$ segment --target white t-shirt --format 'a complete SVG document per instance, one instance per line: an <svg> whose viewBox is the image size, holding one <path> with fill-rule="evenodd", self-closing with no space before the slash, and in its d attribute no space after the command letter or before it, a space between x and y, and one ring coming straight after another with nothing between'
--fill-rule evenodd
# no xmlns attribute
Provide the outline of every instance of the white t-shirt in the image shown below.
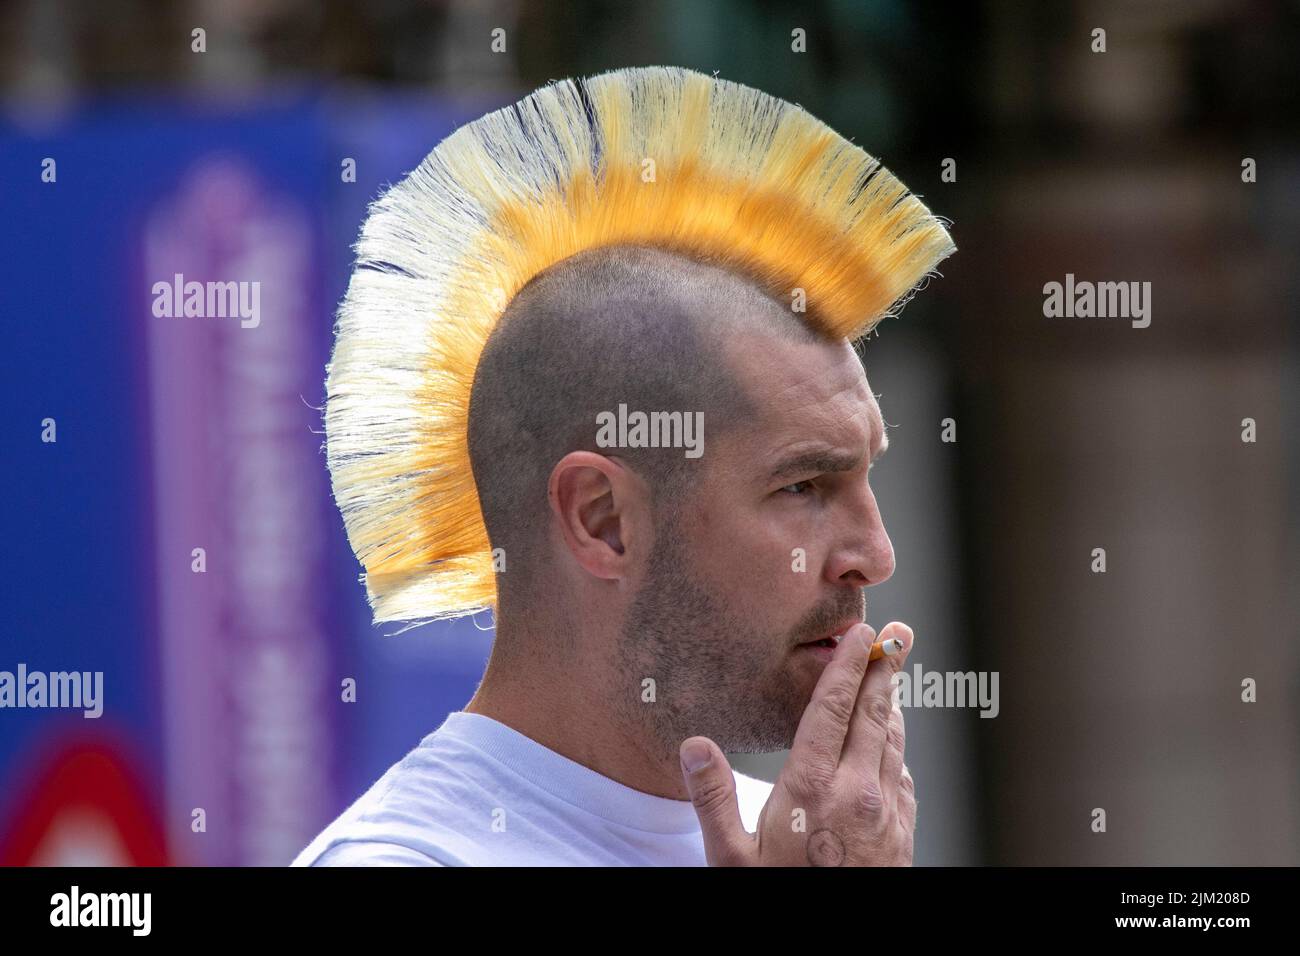
<svg viewBox="0 0 1300 956"><path fill-rule="evenodd" d="M292 866L419 865L480 866L705 866L706 860L697 816L693 804L639 792L554 752L502 723L481 714L457 711L384 775L294 858ZM742 821L752 833L773 785L733 771Z"/></svg>

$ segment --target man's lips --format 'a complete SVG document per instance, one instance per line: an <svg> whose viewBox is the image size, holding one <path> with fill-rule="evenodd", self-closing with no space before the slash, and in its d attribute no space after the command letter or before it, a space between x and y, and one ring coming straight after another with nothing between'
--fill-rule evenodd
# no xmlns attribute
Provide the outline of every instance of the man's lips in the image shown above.
<svg viewBox="0 0 1300 956"><path fill-rule="evenodd" d="M831 631L821 636L800 643L799 647L810 646L835 647L845 632L855 624L862 623L860 619L855 617L842 621Z"/></svg>

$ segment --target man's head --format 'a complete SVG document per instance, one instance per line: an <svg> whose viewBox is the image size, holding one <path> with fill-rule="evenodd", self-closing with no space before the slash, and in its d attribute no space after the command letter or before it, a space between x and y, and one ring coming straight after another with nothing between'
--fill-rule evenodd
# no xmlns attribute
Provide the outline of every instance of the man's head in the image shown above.
<svg viewBox="0 0 1300 956"><path fill-rule="evenodd" d="M503 657L522 666L539 655L577 657L606 674L607 683L593 691L634 726L644 725L669 749L686 736L705 735L732 751L768 751L788 747L823 664L798 644L841 631L864 614L864 588L890 577L894 556L867 480L867 468L885 442L879 410L852 346L818 335L787 303L766 295L751 278L659 249L616 245L573 256L539 275L514 298L488 342L475 374L469 414L469 450L488 536L506 555L506 573L498 575L500 640L508 641L512 619L550 620L553 643L545 647L499 647ZM597 416L623 407L634 411L703 414L703 455L689 459L681 448L607 448L597 445Z"/></svg>
<svg viewBox="0 0 1300 956"><path fill-rule="evenodd" d="M542 477L551 496L573 484L551 480L555 457L579 448L593 455L590 412L706 412L706 458L686 461L629 448L588 463L614 487L643 481L649 498L682 504L674 479L698 486L733 422L746 423L750 393L734 384L772 335L786 349L811 341L798 319L831 340L857 340L903 307L955 246L943 223L881 162L797 105L713 75L658 65L556 82L458 129L372 206L356 246L358 258L339 312L326 386L326 451L332 486L377 622L440 620L496 606L506 612L548 574L562 586L615 580L620 591L641 583L633 568L583 577L530 558L560 553L535 503ZM671 249L702 266L642 270L608 261L611 247ZM842 344L821 349L827 367L850 358ZM507 576L494 576L493 544L507 551ZM786 295L808 298L807 314L792 315ZM635 515L619 512L623 539L637 530ZM555 430L559 413L582 427L577 434ZM649 554L632 541L629 561ZM530 325L556 334L525 334ZM619 314L623 329L604 322Z"/></svg>

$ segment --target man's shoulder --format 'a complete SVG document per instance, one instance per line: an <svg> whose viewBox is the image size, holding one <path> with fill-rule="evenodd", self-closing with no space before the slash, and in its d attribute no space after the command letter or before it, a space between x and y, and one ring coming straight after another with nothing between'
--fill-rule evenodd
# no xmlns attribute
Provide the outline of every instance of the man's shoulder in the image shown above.
<svg viewBox="0 0 1300 956"><path fill-rule="evenodd" d="M481 776L472 769L474 753L450 753L443 742L430 736L384 773L366 792L319 833L296 857L290 866L425 865L429 866L462 864L463 816L467 809L476 806L483 794Z"/></svg>
<svg viewBox="0 0 1300 956"><path fill-rule="evenodd" d="M309 862L299 863L296 859L293 866L334 867L357 867L374 866L378 867L403 866L432 867L449 865L420 851L404 845L374 841L346 840L334 843L324 850L312 856Z"/></svg>
<svg viewBox="0 0 1300 956"><path fill-rule="evenodd" d="M484 828L504 801L522 809L534 798L547 802L545 793L518 792L523 781L477 750L432 734L391 767L370 788L313 839L293 860L291 866L365 866L369 865L456 866L478 865L485 857ZM774 784L733 770L741 819L747 829L753 832ZM527 830L521 831L519 846L509 844L514 827L502 840L493 840L491 859L504 859L510 851L523 858L536 854L536 833L530 844ZM537 819L550 819L553 810L547 805ZM552 849L563 857L572 850L559 845Z"/></svg>

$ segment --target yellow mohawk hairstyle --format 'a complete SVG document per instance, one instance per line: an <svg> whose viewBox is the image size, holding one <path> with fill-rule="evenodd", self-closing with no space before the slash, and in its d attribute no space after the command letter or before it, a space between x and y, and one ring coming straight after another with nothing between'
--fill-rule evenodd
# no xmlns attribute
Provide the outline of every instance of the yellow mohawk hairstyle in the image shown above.
<svg viewBox="0 0 1300 956"><path fill-rule="evenodd" d="M333 491L364 576L375 622L457 617L496 605L495 576L467 445L469 403L475 371L485 343L506 306L523 286L548 267L587 249L625 243L659 246L745 273L780 298L804 289L808 322L828 336L854 340L899 309L955 246L943 224L880 162L799 107L751 88L681 68L647 67L558 82L461 128L438 145L412 173L373 203L356 247L357 263L339 313L327 380L326 441Z"/></svg>

